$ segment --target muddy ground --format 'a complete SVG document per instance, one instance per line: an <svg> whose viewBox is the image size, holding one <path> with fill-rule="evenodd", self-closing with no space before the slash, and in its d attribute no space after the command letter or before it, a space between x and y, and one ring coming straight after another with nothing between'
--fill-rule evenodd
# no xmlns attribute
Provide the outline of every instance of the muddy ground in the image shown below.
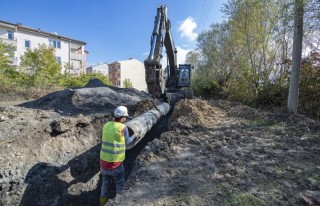
<svg viewBox="0 0 320 206"><path fill-rule="evenodd" d="M137 146L127 152L125 164L127 181L119 205L235 205L306 205L306 201L318 201L320 188L320 123L302 116L292 116L280 111L264 111L221 100L210 100L193 99L179 101L171 113L160 120ZM90 82L86 87L54 93L33 101L15 106L0 106L0 205L98 205L100 184L99 171L99 152L100 132L102 124L111 118L111 114L116 105L123 104L128 106L130 115L134 117L150 109L157 103L144 93L131 89L119 89L102 85L98 82Z"/></svg>

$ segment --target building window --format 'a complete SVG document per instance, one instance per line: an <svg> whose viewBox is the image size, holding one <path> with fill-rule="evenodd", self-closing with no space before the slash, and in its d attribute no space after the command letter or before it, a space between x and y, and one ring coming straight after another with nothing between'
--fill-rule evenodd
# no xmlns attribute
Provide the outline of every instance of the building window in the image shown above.
<svg viewBox="0 0 320 206"><path fill-rule="evenodd" d="M57 56L56 57L57 62L61 65L61 57Z"/></svg>
<svg viewBox="0 0 320 206"><path fill-rule="evenodd" d="M120 73L117 73L117 77L120 77Z"/></svg>
<svg viewBox="0 0 320 206"><path fill-rule="evenodd" d="M120 65L117 65L117 69L120 69Z"/></svg>
<svg viewBox="0 0 320 206"><path fill-rule="evenodd" d="M59 41L53 40L49 40L49 45L55 48L57 48L61 49L61 42Z"/></svg>
<svg viewBox="0 0 320 206"><path fill-rule="evenodd" d="M30 48L31 45L30 40L25 40L25 48Z"/></svg>
<svg viewBox="0 0 320 206"><path fill-rule="evenodd" d="M12 31L8 31L8 39L10 40L14 40L14 33Z"/></svg>
<svg viewBox="0 0 320 206"><path fill-rule="evenodd" d="M116 85L119 86L120 86L120 81L118 80Z"/></svg>

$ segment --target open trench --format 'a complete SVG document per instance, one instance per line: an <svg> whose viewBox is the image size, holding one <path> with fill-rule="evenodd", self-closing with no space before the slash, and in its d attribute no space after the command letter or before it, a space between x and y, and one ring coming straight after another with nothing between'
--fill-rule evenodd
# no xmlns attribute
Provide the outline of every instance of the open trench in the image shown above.
<svg viewBox="0 0 320 206"><path fill-rule="evenodd" d="M160 118L158 122L152 127L150 131L148 131L143 139L134 147L126 152L126 158L124 162L124 164L126 171L126 178L127 180L130 176L131 171L135 161L137 157L140 153L143 148L150 142L156 138L159 138L161 134L167 131L168 122L169 116L170 118L171 110L168 114Z"/></svg>
<svg viewBox="0 0 320 206"><path fill-rule="evenodd" d="M134 147L126 151L126 158L124 162L125 172L125 177L126 181L130 179L131 177L130 175L132 171L134 165L137 158L141 152L149 142L153 141L154 139L159 138L161 134L167 131L168 121L169 117L172 112L171 110L167 115L161 117L158 121L145 135ZM72 199L71 198L69 202L66 202L66 204L76 205L80 205L84 203L85 202L89 201L88 204L95 203L93 204L98 205L100 191L101 185L101 176L99 176L99 181L97 187L93 193L93 194L88 193L84 193L80 195L80 198L76 198ZM111 196L115 196L115 184L113 184L113 186L110 191L111 195ZM99 154L101 144L100 144L95 148L96 152L94 153ZM97 162L96 160L95 164L99 164L98 160ZM97 168L94 172L98 172ZM126 190L126 186L125 184L124 190ZM95 159L99 160L99 158Z"/></svg>
<svg viewBox="0 0 320 206"><path fill-rule="evenodd" d="M80 155L72 159L66 164L60 167L50 166L44 163L39 163L29 170L26 180L29 180L28 184L24 192L19 205L99 205L99 197L101 185L101 177L99 174L99 155L101 143L86 151ZM171 111L166 115L162 116L157 122L134 147L126 151L126 158L124 162L126 181L130 179L130 175L133 167L138 156L147 144L156 138L159 138L161 134L167 130L168 121ZM101 129L105 121L105 119L96 118L92 123L94 126L96 135L101 136ZM111 196L115 195L115 189L114 186L111 190Z"/></svg>
<svg viewBox="0 0 320 206"><path fill-rule="evenodd" d="M128 88L124 89L107 86L96 80L92 80L85 87L76 89L68 89L52 93L38 99L21 104L14 107L0 107L1 120L0 125L0 206L7 205L98 205L101 182L99 170L99 155L101 144L101 130L104 123L112 119L111 115L116 105L127 105L130 116L137 118L158 105L147 93ZM126 169L126 178L130 180L130 176L138 156L146 145L166 131L170 112L165 116L168 111L161 113L162 118L157 118L156 124L141 120L142 124L136 128L133 124L132 130L135 134L139 134L140 140L132 149L129 144L124 165ZM153 121L158 114L153 113L149 115ZM142 131L138 128L147 128Z"/></svg>

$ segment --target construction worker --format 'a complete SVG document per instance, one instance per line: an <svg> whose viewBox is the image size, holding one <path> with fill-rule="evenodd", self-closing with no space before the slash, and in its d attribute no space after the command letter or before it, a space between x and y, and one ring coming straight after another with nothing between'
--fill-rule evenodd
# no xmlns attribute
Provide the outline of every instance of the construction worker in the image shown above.
<svg viewBox="0 0 320 206"><path fill-rule="evenodd" d="M115 109L114 114L114 121L108 122L103 126L102 133L102 142L100 154L100 170L102 177L102 183L100 197L100 206L104 205L108 202L109 196L108 192L110 187L111 180L113 179L116 185L116 196L122 191L125 180L125 176L123 163L125 156L126 144L129 144L133 141L134 137L129 137L128 129L124 123L127 117L129 116L127 108L124 106L120 106Z"/></svg>

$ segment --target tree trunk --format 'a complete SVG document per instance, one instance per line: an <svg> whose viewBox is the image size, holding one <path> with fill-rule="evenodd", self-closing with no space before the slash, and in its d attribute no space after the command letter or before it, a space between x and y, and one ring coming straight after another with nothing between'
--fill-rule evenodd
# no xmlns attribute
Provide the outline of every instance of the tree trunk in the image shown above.
<svg viewBox="0 0 320 206"><path fill-rule="evenodd" d="M304 0L295 0L295 7L294 28L293 46L292 57L292 64L291 71L290 84L288 100L287 108L289 113L297 114L297 110L299 91L300 68L301 64L302 47L303 31L303 26L304 4Z"/></svg>

